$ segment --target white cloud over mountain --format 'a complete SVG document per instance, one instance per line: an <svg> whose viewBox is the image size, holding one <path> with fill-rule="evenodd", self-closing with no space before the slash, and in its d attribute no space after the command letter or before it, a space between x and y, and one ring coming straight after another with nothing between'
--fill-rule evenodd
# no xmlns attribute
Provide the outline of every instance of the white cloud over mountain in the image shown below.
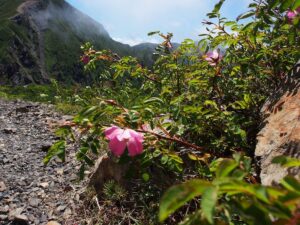
<svg viewBox="0 0 300 225"><path fill-rule="evenodd" d="M219 0L67 0L75 6L97 20L104 25L113 38L120 40L124 40L125 43L132 44L149 40L147 32L159 30L163 32L173 32L175 41L181 41L185 38L196 38L195 31L197 29L203 29L201 23L206 17L206 13L210 12L218 1ZM227 0L225 2L223 11L226 17L233 15L237 16L252 0Z"/></svg>

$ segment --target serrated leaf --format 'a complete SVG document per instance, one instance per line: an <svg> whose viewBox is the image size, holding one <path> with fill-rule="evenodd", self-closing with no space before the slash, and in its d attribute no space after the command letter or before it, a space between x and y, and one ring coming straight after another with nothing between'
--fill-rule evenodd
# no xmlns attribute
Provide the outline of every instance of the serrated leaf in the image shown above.
<svg viewBox="0 0 300 225"><path fill-rule="evenodd" d="M213 187L208 187L204 192L202 196L201 202L201 206L202 212L205 218L207 219L210 224L213 224L213 218L215 210L215 207L218 199L217 188Z"/></svg>
<svg viewBox="0 0 300 225"><path fill-rule="evenodd" d="M178 185L172 187L166 191L162 198L160 203L159 214L159 221L163 221L168 218L168 216L174 212L186 203L195 197L198 196L202 195L205 190L210 187L212 187L212 184L202 180L192 180L185 183Z"/></svg>

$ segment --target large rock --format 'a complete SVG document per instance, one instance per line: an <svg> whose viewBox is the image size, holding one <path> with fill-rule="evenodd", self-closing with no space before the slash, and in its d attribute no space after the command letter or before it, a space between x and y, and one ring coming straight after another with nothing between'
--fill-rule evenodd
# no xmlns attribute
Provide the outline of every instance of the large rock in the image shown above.
<svg viewBox="0 0 300 225"><path fill-rule="evenodd" d="M299 61L290 75L283 84L281 88L277 91L275 95L270 97L263 107L262 109L263 123L263 127L259 133L257 139L258 141L255 152L255 156L260 157L261 169L261 182L266 185L272 185L278 183L281 179L287 175L293 175L300 179L300 169L288 169L284 168L279 165L271 163L272 159L277 156L284 155L299 158L300 156L300 61Z"/></svg>
<svg viewBox="0 0 300 225"><path fill-rule="evenodd" d="M117 163L110 157L106 154L105 154L97 160L93 171L90 177L89 185L90 187L94 187L97 194L101 194L103 187L103 186L107 181L112 180L116 181L119 185L126 186L125 176L128 170L128 165L122 165Z"/></svg>

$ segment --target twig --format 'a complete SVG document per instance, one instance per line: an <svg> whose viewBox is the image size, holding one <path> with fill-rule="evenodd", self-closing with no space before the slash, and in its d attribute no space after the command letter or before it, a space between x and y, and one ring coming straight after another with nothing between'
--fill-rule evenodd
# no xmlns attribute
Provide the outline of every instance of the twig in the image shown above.
<svg viewBox="0 0 300 225"><path fill-rule="evenodd" d="M94 198L96 202L97 206L99 210L99 212L103 211L101 209L101 205L100 207L99 201L97 196L94 197Z"/></svg>
<svg viewBox="0 0 300 225"><path fill-rule="evenodd" d="M161 139L163 139L171 141L176 142L184 146L192 148L199 151L205 151L204 147L198 146L194 144L188 142L175 137L167 137L156 133L151 131L141 130L136 130L139 132L143 133L147 133L155 136Z"/></svg>

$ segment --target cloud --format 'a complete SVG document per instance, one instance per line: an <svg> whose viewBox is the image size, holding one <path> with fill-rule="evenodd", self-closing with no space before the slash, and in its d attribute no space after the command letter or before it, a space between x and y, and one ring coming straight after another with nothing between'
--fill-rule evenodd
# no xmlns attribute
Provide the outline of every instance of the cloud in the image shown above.
<svg viewBox="0 0 300 225"><path fill-rule="evenodd" d="M169 23L171 27L178 28L182 26L184 24L180 21L173 21Z"/></svg>
<svg viewBox="0 0 300 225"><path fill-rule="evenodd" d="M174 32L174 41L179 42L186 38L197 38L200 32L196 32L197 27L201 32L203 30L201 21L206 18L206 14L211 11L218 0L67 0L80 10L86 13L104 25L112 37L123 39L123 42L132 44L140 42L140 40L144 41L148 40L147 33L153 31L159 30L164 33L169 32ZM251 0L226 0L222 10L224 16L232 19L242 13Z"/></svg>
<svg viewBox="0 0 300 225"><path fill-rule="evenodd" d="M77 0L80 4L93 9L101 11L104 9L111 12L115 17L122 17L128 20L136 20L137 23L150 22L162 18L166 18L175 14L179 14L175 16L180 17L182 13L194 11L196 9L200 12L207 9L208 3L210 1L188 0L108 0Z"/></svg>
<svg viewBox="0 0 300 225"><path fill-rule="evenodd" d="M143 43L147 42L148 43L159 43L159 40L158 40L154 38L123 38L117 37L112 39L114 39L114 40L125 44L129 44L131 46L137 45Z"/></svg>

